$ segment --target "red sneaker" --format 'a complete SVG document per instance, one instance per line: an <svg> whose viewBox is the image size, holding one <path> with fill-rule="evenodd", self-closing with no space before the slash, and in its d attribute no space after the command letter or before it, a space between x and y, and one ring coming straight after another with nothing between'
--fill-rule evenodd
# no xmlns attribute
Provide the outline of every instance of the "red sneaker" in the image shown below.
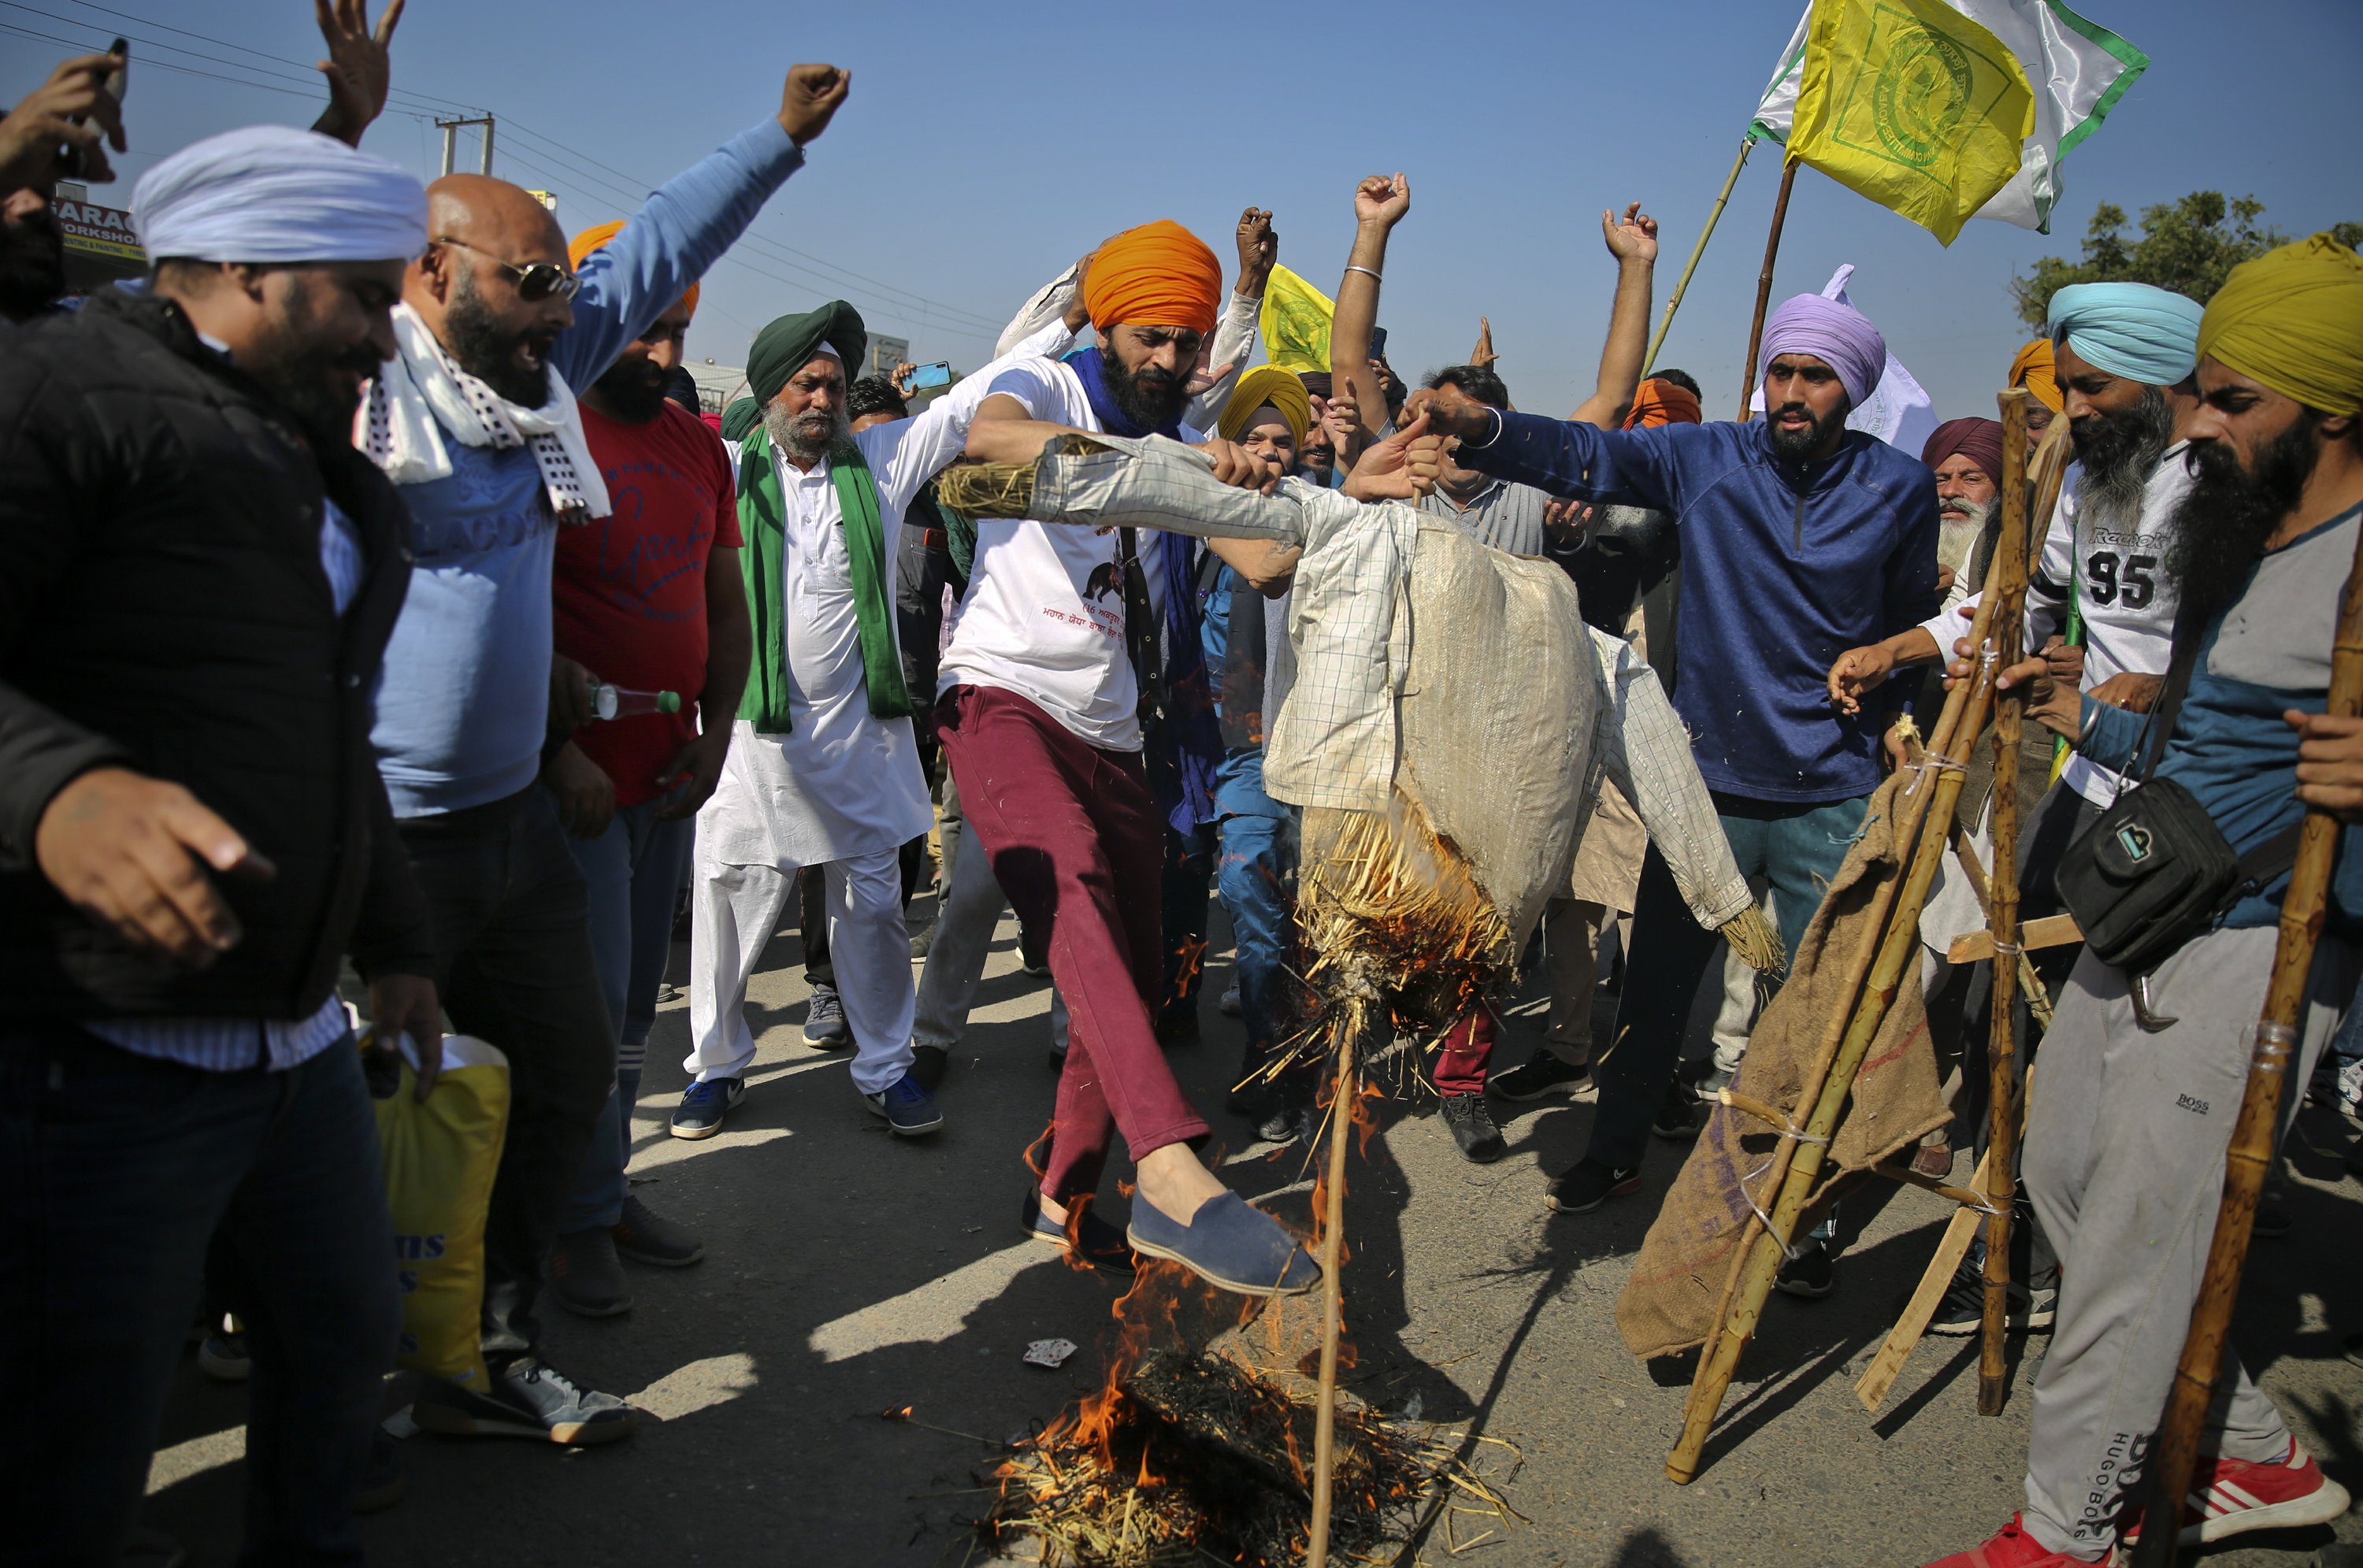
<svg viewBox="0 0 2363 1568"><path fill-rule="evenodd" d="M2185 1499L2178 1541L2188 1546L2259 1529L2282 1529L2328 1522L2346 1513L2352 1500L2344 1486L2326 1476L2292 1437L2287 1457L2279 1463L2266 1463L2217 1456L2202 1456L2209 1470L2197 1477ZM2128 1547L2139 1539L2139 1522L2124 1532Z"/></svg>
<svg viewBox="0 0 2363 1568"><path fill-rule="evenodd" d="M2047 1550L2022 1527L2022 1515L2015 1514L2008 1525L1989 1540L1964 1552L1948 1555L1930 1564L1926 1568L2090 1568L2090 1560Z"/></svg>

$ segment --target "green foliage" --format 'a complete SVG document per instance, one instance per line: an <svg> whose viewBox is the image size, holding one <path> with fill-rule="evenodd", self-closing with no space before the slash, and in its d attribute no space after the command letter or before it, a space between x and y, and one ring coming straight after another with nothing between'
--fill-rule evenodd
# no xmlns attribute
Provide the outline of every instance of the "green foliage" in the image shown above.
<svg viewBox="0 0 2363 1568"><path fill-rule="evenodd" d="M2059 258L2039 259L2029 276L2014 276L2009 283L2019 316L2037 332L2047 319L2050 298L2060 287L2084 282L2125 281L2144 282L2179 293L2204 304L2235 265L2286 242L2288 236L2261 224L2264 204L2248 196L2229 200L2217 192L2195 192L2173 203L2150 205L2141 213L2139 238L2126 238L2127 216L2122 208L2104 202L2095 211L2082 244L2082 259L2074 263ZM2335 224L2330 232L2350 247L2363 240L2363 223Z"/></svg>

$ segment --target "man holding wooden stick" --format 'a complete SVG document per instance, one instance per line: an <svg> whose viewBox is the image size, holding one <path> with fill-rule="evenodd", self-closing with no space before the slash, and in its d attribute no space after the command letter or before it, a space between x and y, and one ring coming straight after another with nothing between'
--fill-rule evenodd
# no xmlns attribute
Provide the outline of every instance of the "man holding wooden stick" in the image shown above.
<svg viewBox="0 0 2363 1568"><path fill-rule="evenodd" d="M2197 404L2188 428L2197 479L2175 518L2165 568L2181 599L2177 662L2151 720L2051 680L2040 657L2004 672L2003 684L2027 683L2030 713L2101 766L2180 788L2213 823L2242 870L2215 913L2145 974L2128 975L2088 949L2059 1000L2026 1138L2025 1185L2063 1266L2053 1349L2036 1379L2025 1510L1991 1540L1931 1568L2051 1568L2100 1560L2140 1522L2127 1519L2201 1284L2224 1181L2224 1155L2248 1071L2251 1030L2268 983L2296 827L2309 804L2363 820L2363 722L2324 716L2340 598L2363 526L2363 259L2324 236L2242 265L2208 306L2198 337ZM2203 1457L2176 1526L2187 1541L2330 1520L2346 1511L2349 1497L2293 1440L2277 1411L2235 1362L2225 1368ZM2295 1080L2304 1081L2363 970L2363 856L2341 849L2299 1029Z"/></svg>

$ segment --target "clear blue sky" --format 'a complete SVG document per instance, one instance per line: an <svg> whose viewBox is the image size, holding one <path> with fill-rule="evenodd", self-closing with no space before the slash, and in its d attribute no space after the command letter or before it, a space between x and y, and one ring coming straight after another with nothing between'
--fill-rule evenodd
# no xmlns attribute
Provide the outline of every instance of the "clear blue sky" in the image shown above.
<svg viewBox="0 0 2363 1568"><path fill-rule="evenodd" d="M557 193L569 231L628 211L635 195L775 108L783 69L796 60L830 60L854 71L852 99L744 245L707 280L691 352L734 364L762 321L841 293L881 332L911 338L915 357L972 369L1023 296L1108 232L1158 216L1185 222L1233 266L1229 232L1246 204L1273 209L1284 262L1333 291L1351 237L1350 190L1361 174L1406 170L1414 209L1394 237L1381 313L1396 369L1411 376L1465 358L1483 313L1520 406L1563 412L1590 392L1614 273L1596 234L1600 208L1638 198L1663 226L1659 307L1695 237L1803 0L1700 0L1633 8L1556 4L1179 8L1074 4L782 6L749 0L414 0L395 42L396 90L492 109L501 118L494 172ZM1936 397L1940 415L1987 412L2023 331L2011 311L2006 281L2042 254L2072 255L2097 202L2137 209L2200 188L2254 194L2293 236L2363 214L2352 114L2363 10L2354 0L2081 0L2085 15L2126 35L2155 61L2104 127L2068 160L2053 237L1973 221L1948 251L1912 225L1805 170L1793 196L1774 295L1817 290L1840 261L1858 264L1852 294ZM259 119L307 124L324 94L307 68L321 48L303 0L122 0L109 12L76 0L1 0L0 102L15 102L69 49L26 31L98 48L118 31L135 39L126 178L94 195L119 204L153 160L203 135ZM1700 377L1712 416L1730 416L1779 164L1769 147L1749 161L1660 358ZM427 115L394 109L364 144L431 177L440 150Z"/></svg>

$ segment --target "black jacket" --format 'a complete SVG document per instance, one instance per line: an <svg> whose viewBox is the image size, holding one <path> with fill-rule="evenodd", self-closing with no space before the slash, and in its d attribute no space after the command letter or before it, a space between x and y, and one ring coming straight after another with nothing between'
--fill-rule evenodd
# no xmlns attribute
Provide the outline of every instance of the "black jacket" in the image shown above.
<svg viewBox="0 0 2363 1568"><path fill-rule="evenodd" d="M408 585L407 513L393 484L349 445L316 450L256 383L203 346L176 305L107 290L76 315L33 324L0 344L0 1017L171 1015L301 1019L329 997L345 953L370 972L427 973L432 943L426 910L396 836L370 737L378 666ZM274 881L219 880L245 937L207 970L194 974L142 955L69 906L34 864L34 833L50 800L78 774L111 764L181 783L277 866ZM324 493L354 523L368 567L362 587L340 622L319 557Z"/></svg>

